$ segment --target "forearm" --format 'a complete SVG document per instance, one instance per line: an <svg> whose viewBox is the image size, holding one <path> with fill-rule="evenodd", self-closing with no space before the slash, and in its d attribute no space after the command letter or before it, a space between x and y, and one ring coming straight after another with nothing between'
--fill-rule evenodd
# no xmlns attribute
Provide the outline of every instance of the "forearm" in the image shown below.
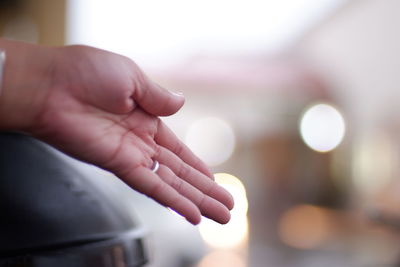
<svg viewBox="0 0 400 267"><path fill-rule="evenodd" d="M0 130L11 130L26 131L31 127L40 111L43 101L45 101L46 95L51 87L51 78L53 51L55 49L36 45L8 40L0 39L0 49L4 50L6 54L6 61L4 65L2 82L0 94Z"/></svg>

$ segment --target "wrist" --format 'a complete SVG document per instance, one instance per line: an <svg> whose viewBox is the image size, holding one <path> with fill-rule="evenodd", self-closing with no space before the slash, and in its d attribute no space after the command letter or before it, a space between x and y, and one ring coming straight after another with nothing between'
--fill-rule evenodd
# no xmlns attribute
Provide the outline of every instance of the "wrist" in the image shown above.
<svg viewBox="0 0 400 267"><path fill-rule="evenodd" d="M35 122L36 118L40 112L42 105L51 86L51 81L53 50L52 48L19 42L11 41L0 39L0 47L8 57L3 67L2 84L0 94L0 130L17 131L29 131Z"/></svg>
<svg viewBox="0 0 400 267"><path fill-rule="evenodd" d="M3 81L3 74L5 62L6 57L5 55L5 51L2 49L0 49L0 96L1 94L2 87Z"/></svg>

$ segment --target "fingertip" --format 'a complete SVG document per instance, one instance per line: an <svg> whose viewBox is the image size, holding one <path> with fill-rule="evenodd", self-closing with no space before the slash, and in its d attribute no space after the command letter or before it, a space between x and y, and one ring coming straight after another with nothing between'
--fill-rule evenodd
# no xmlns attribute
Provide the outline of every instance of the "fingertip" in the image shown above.
<svg viewBox="0 0 400 267"><path fill-rule="evenodd" d="M200 170L201 172L207 176L213 181L215 181L215 177L213 173L210 168L206 165L204 163L205 168L204 166L203 170Z"/></svg>
<svg viewBox="0 0 400 267"><path fill-rule="evenodd" d="M187 216L185 216L186 220L192 224L194 225L198 225L201 221L201 215L199 211L198 213Z"/></svg>
<svg viewBox="0 0 400 267"><path fill-rule="evenodd" d="M195 225L195 226L200 224L201 220L201 219L200 215L198 218L192 219L188 219L187 217L187 219L191 224Z"/></svg>
<svg viewBox="0 0 400 267"><path fill-rule="evenodd" d="M201 214L197 207L193 205L194 206L189 209L191 210L185 209L180 209L176 210L175 208L167 207L170 210L174 212L181 217L185 219L190 223L194 225L198 225L201 221Z"/></svg>
<svg viewBox="0 0 400 267"><path fill-rule="evenodd" d="M156 116L168 116L174 114L184 105L185 99L184 95L179 92L174 92L166 89L155 82L151 80L146 77L144 77L141 85L137 86L134 92L134 100L137 101L139 106L149 113Z"/></svg>
<svg viewBox="0 0 400 267"><path fill-rule="evenodd" d="M224 211L219 214L219 216L214 219L217 222L221 224L226 224L230 221L231 217L231 216L230 212L226 209Z"/></svg>
<svg viewBox="0 0 400 267"><path fill-rule="evenodd" d="M172 92L172 95L173 93L175 99L176 99L178 110L184 105L186 99L184 95L182 94L184 93L180 93Z"/></svg>
<svg viewBox="0 0 400 267"><path fill-rule="evenodd" d="M181 92L176 92L170 91L174 96L175 97L180 99L184 98L182 99L185 99L184 94Z"/></svg>
<svg viewBox="0 0 400 267"><path fill-rule="evenodd" d="M164 107L161 109L158 115L161 116L169 116L174 114L180 110L184 104L185 102L185 98L182 93L177 93L167 90L166 90L170 96L171 97L166 98L167 99L169 98L169 100L166 100Z"/></svg>
<svg viewBox="0 0 400 267"><path fill-rule="evenodd" d="M230 193L227 201L226 204L226 206L230 211L233 210L234 206L235 206L235 202L233 197Z"/></svg>
<svg viewBox="0 0 400 267"><path fill-rule="evenodd" d="M214 199L207 197L203 200L201 207L202 215L216 222L221 224L225 224L229 222L231 217L230 211L228 209L224 204Z"/></svg>
<svg viewBox="0 0 400 267"><path fill-rule="evenodd" d="M216 184L215 189L210 192L210 196L214 198L224 205L228 210L232 210L234 207L234 199L232 195L224 188L220 185Z"/></svg>
<svg viewBox="0 0 400 267"><path fill-rule="evenodd" d="M220 223L223 224L225 224L229 223L229 222L231 218L231 214L229 211L226 216L222 219Z"/></svg>

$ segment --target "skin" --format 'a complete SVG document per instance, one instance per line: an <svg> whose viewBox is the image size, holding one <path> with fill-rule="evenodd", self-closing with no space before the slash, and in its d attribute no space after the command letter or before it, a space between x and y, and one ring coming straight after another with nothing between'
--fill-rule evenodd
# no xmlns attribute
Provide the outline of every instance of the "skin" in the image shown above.
<svg viewBox="0 0 400 267"><path fill-rule="evenodd" d="M45 47L0 39L0 48L5 50L7 56L0 100L0 130L25 132L52 145L62 151L76 158L96 165L112 172L132 188L152 198L161 204L174 210L183 216L192 224L199 224L202 215L223 224L229 222L233 201L230 194L214 182L212 174L206 165L187 148L158 117L175 114L184 104L183 95L170 92L149 80L131 59L102 50L84 46ZM159 161L160 167L156 173L150 170L154 160Z"/></svg>

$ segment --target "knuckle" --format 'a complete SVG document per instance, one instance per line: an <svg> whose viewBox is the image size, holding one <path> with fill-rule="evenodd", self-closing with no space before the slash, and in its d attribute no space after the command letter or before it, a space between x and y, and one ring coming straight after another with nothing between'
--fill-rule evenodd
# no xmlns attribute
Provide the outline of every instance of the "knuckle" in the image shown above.
<svg viewBox="0 0 400 267"><path fill-rule="evenodd" d="M179 156L180 155L183 153L184 148L183 144L180 144L182 143L177 142L172 151L173 151L173 153Z"/></svg>
<svg viewBox="0 0 400 267"><path fill-rule="evenodd" d="M180 179L179 178L175 179L175 180L173 184L173 188L177 191L180 192L182 191L184 186L184 182Z"/></svg>
<svg viewBox="0 0 400 267"><path fill-rule="evenodd" d="M165 190L165 184L161 182L157 183L155 183L151 189L149 193L150 196L158 196L162 195Z"/></svg>
<svg viewBox="0 0 400 267"><path fill-rule="evenodd" d="M203 194L202 195L199 201L198 200L198 204L197 204L201 211L202 210L203 210L208 197L206 196L208 195Z"/></svg>
<svg viewBox="0 0 400 267"><path fill-rule="evenodd" d="M134 69L136 69L135 74L133 80L134 87L133 96L137 101L141 101L142 99L146 97L149 92L148 90L147 81L144 75L141 70L137 67Z"/></svg>
<svg viewBox="0 0 400 267"><path fill-rule="evenodd" d="M205 189L204 193L207 195L211 195L213 192L218 186L219 185L215 182L213 181L211 181L207 187Z"/></svg>
<svg viewBox="0 0 400 267"><path fill-rule="evenodd" d="M159 144L154 143L152 144L151 144L153 148L154 153L153 158L157 158L161 156L162 152L163 152L161 146L157 145Z"/></svg>
<svg viewBox="0 0 400 267"><path fill-rule="evenodd" d="M189 167L190 166L184 165L186 164L181 164L181 165L178 171L177 176L181 177L183 177L181 178L190 176L191 171Z"/></svg>

